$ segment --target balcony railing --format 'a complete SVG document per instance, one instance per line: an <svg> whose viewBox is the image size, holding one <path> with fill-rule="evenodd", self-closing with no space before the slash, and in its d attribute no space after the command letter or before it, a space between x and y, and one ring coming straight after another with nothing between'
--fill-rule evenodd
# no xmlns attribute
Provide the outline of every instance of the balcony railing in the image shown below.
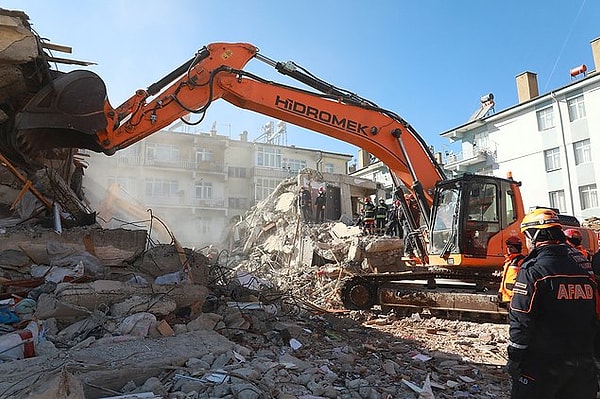
<svg viewBox="0 0 600 399"><path fill-rule="evenodd" d="M193 206L197 207L212 208L223 208L225 207L225 203L224 199L220 198L221 199L200 199L198 198L193 200Z"/></svg>
<svg viewBox="0 0 600 399"><path fill-rule="evenodd" d="M293 171L286 169L263 168L259 167L255 167L252 174L256 177L262 177L281 178L281 179L296 175L298 171Z"/></svg>
<svg viewBox="0 0 600 399"><path fill-rule="evenodd" d="M488 149L477 149L477 150L465 152L466 151L462 151L458 153L446 155L444 159L444 164L445 169L450 170L458 170L465 167L472 166L487 162L491 160L495 160L496 156L495 152Z"/></svg>
<svg viewBox="0 0 600 399"><path fill-rule="evenodd" d="M117 155L117 161L119 165L144 166L152 166L164 168L186 170L220 173L226 173L226 168L222 162L208 161L202 161L198 162L190 160L186 160L182 159L178 160L167 160L155 159L147 157L139 156Z"/></svg>
<svg viewBox="0 0 600 399"><path fill-rule="evenodd" d="M170 207L169 206L180 208L182 207L187 208L199 207L204 208L225 208L225 198L200 198L186 199L184 195L175 195L173 196L146 196L144 201L149 207L156 206Z"/></svg>

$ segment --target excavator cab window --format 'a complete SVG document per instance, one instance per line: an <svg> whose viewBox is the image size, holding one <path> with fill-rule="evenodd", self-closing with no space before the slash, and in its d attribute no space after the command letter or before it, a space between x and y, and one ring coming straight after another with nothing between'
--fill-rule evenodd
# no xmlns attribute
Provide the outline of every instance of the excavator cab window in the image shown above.
<svg viewBox="0 0 600 399"><path fill-rule="evenodd" d="M458 226L460 206L459 200L461 188L460 184L452 184L445 186L439 186L437 192L436 199L432 214L432 227L429 252L433 254L440 254L450 252L457 247L457 237L456 233Z"/></svg>
<svg viewBox="0 0 600 399"><path fill-rule="evenodd" d="M498 233L501 227L500 218L499 193L497 185L487 177L470 176L438 184L432 215L432 230L430 236L430 253L442 255L453 253L460 253L468 257L485 257L488 251L488 245L490 238Z"/></svg>
<svg viewBox="0 0 600 399"><path fill-rule="evenodd" d="M466 218L463 240L463 253L468 256L486 256L490 237L494 235L500 231L497 189L495 184L483 182L472 181L466 186L470 188L466 191L467 195L465 198L467 220Z"/></svg>

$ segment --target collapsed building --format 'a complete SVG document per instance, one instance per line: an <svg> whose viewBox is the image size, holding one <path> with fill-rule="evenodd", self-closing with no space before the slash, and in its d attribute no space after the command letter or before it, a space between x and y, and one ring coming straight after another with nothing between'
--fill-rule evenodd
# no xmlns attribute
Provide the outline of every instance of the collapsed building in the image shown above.
<svg viewBox="0 0 600 399"><path fill-rule="evenodd" d="M337 292L341 282L353 270L372 269L374 264L393 263L402 249L400 238L372 237L366 246L359 227L340 222L306 223L301 220L297 204L298 176L281 183L270 197L260 203L232 228L226 243L231 249L212 250L202 253L182 248L175 243L147 248L146 231L105 230L90 226L65 229L61 235L40 226L8 229L0 237L2 281L5 335L0 337L0 357L7 362L0 365L6 375L20 376L25 385L8 382L0 390L16 396L30 394L37 389L58 389L30 382L39 371L33 365L24 377L11 361L37 363L35 359L54 362L57 354L86 349L95 352L92 357L110 347L118 353L125 342L152 337L162 338L176 336L194 329L193 325L227 325L230 321L238 328L251 328L244 312L257 310L273 315L290 312L320 314L342 309ZM161 362L154 358L142 367L150 369L144 372L128 363L129 372L110 367L95 373L73 371L69 378L85 380L85 393L94 397L104 390L118 391L130 380L149 379ZM164 361L174 361L166 353ZM387 245L374 244L389 240Z"/></svg>
<svg viewBox="0 0 600 399"><path fill-rule="evenodd" d="M7 378L0 385L1 397L95 397L143 389L163 398L168 392L189 392L196 378L186 367L199 360L207 366L209 386L195 389L216 397L258 397L266 389L244 380L232 380L227 365L253 353L252 349L234 343L239 331L258 330L267 335L275 330L274 342L289 347L288 328L271 326L284 315L319 314L341 307L336 292L342 279L355 268L373 268L373 257L382 257L382 245L365 248L358 238L360 230L349 221L311 225L301 222L296 200L300 179L315 179L313 170L282 183L268 199L258 204L232 228L222 249L209 248L202 252L181 247L173 235L169 243L154 245L144 230L100 229L80 187L84 161L75 149L47 149L42 140L26 135L17 136L12 129L19 112L58 73L49 67L49 62L75 62L48 56L45 50L69 51L41 40L32 30L26 14L16 11L1 10L0 27L3 33L0 45L0 110L0 149L3 165L1 178L3 221L0 233L1 306L0 367ZM393 263L395 251L402 251L399 239L386 248L389 263ZM288 353L277 364L305 364ZM149 358L137 352L142 348L152 348ZM216 384L221 376L230 380L228 384ZM165 378L166 384L156 382L158 377ZM169 378L161 374L170 367ZM207 356L217 357L209 365ZM329 396L336 392L331 385Z"/></svg>

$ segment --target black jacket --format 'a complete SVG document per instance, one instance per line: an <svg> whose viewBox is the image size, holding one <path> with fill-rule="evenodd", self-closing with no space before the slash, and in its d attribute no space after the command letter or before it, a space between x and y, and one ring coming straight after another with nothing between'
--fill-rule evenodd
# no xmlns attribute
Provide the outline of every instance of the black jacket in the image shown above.
<svg viewBox="0 0 600 399"><path fill-rule="evenodd" d="M509 346L520 349L526 349L527 353L565 356L590 355L594 354L594 339L597 329L596 301L598 294L596 282L591 272L591 264L585 262L580 252L562 244L552 244L535 248L525 259L517 276L509 311Z"/></svg>
<svg viewBox="0 0 600 399"><path fill-rule="evenodd" d="M320 192L315 200L315 204L317 207L326 205L326 196L324 192Z"/></svg>

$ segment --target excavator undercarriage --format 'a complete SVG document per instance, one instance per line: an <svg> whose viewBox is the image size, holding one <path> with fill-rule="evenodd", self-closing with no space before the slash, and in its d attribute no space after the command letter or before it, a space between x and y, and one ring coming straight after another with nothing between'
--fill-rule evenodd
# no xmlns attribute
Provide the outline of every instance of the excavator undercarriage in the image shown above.
<svg viewBox="0 0 600 399"><path fill-rule="evenodd" d="M417 313L434 315L439 317L472 320L495 321L502 322L506 320L506 309L499 306L497 293L500 280L500 276L494 275L484 271L480 274L474 273L458 273L454 271L409 271L400 273L393 273L358 275L350 278L344 282L340 293L342 301L345 307L352 310L370 310L378 306L384 310L392 310L397 313Z"/></svg>

